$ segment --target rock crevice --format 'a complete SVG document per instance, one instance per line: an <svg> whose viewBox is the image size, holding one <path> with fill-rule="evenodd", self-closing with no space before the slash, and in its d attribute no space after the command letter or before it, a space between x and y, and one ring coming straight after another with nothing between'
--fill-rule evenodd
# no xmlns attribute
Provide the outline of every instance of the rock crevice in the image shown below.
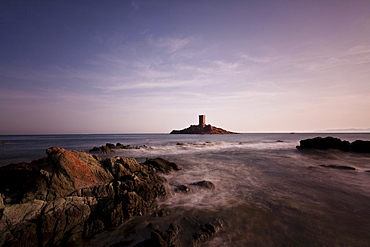
<svg viewBox="0 0 370 247"><path fill-rule="evenodd" d="M164 184L166 180L157 174L157 168L155 163L140 164L134 159L116 157L103 160L82 151L75 151L54 147L47 150L47 158L42 159L28 163L13 164L0 168L0 246L61 246L70 245L84 238L90 238L98 233L116 226L133 217L146 214L156 209L156 199L165 197L167 193ZM162 161L160 165L165 166L163 170L174 171L173 165L167 161Z"/></svg>

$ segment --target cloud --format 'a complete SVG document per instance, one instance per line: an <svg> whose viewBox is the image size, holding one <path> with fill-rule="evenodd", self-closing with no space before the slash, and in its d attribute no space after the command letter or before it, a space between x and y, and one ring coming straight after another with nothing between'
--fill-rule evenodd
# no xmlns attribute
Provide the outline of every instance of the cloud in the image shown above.
<svg viewBox="0 0 370 247"><path fill-rule="evenodd" d="M148 44L157 48L163 48L169 52L170 53L174 53L190 44L191 40L191 38L182 38L166 37L162 37L158 39L154 39L151 35L147 38L147 42Z"/></svg>
<svg viewBox="0 0 370 247"><path fill-rule="evenodd" d="M168 88L174 88L183 86L189 84L189 82L183 81L173 81L169 79L162 79L162 81L154 82L149 82L129 83L124 82L122 83L117 83L117 85L107 85L109 86L102 85L98 86L94 86L95 88L102 89L110 91L117 91L135 89L141 89L143 90L148 89L163 88L161 89Z"/></svg>
<svg viewBox="0 0 370 247"><path fill-rule="evenodd" d="M275 60L274 59L273 57L259 57L247 55L241 55L241 59L242 57L243 59L257 63L269 63Z"/></svg>

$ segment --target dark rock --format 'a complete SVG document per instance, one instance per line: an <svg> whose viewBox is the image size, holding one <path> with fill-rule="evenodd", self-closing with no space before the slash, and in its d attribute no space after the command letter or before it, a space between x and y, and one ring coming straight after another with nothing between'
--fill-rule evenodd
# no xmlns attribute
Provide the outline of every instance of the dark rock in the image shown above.
<svg viewBox="0 0 370 247"><path fill-rule="evenodd" d="M110 143L106 143L106 145L104 145L111 149L114 149L116 146L114 144Z"/></svg>
<svg viewBox="0 0 370 247"><path fill-rule="evenodd" d="M219 220L215 219L210 219L206 222L200 219L195 220L185 217L181 219L168 225L164 224L154 225L151 224L147 227L151 232L150 238L134 246L137 247L143 247L154 246L158 247L189 246L198 246L199 243L205 241L213 236L222 228L223 224Z"/></svg>
<svg viewBox="0 0 370 247"><path fill-rule="evenodd" d="M350 150L354 152L365 153L370 153L370 141L356 140L350 144Z"/></svg>
<svg viewBox="0 0 370 247"><path fill-rule="evenodd" d="M333 149L337 149L343 151L349 151L349 149L350 143L347 141L343 141L337 138L331 137L327 137L323 138L319 137L315 137L317 138L302 140L300 142L300 146L297 146L297 149L318 149L322 150Z"/></svg>
<svg viewBox="0 0 370 247"><path fill-rule="evenodd" d="M106 145L99 147L95 147L89 150L89 152L99 152L99 151L105 154L111 153L113 151L117 149L135 149L148 148L146 145L138 146L124 145L120 143L117 143L116 145L109 143L106 144Z"/></svg>
<svg viewBox="0 0 370 247"><path fill-rule="evenodd" d="M164 184L165 179L158 176L155 168L149 165L140 165L135 159L119 158L120 157L102 160L81 151L72 151L54 147L47 150L48 157L29 163L12 164L4 167L0 167L0 246L70 246L84 238L89 238L102 231L116 226L133 217L148 214L156 208L156 199L167 196ZM172 163L161 159L163 164Z"/></svg>
<svg viewBox="0 0 370 247"><path fill-rule="evenodd" d="M3 141L1 141L0 143L0 147L2 145L6 145L10 143Z"/></svg>
<svg viewBox="0 0 370 247"><path fill-rule="evenodd" d="M347 152L352 151L350 152L366 153L370 153L370 141L357 140L351 143L347 141L343 141L337 138L331 137L327 137L323 138L319 137L315 137L317 138L302 140L300 142L300 146L297 146L297 149L318 149L323 150L332 149L336 149Z"/></svg>
<svg viewBox="0 0 370 247"><path fill-rule="evenodd" d="M348 166L334 165L320 165L321 167L330 168L338 169L347 170L356 170L356 168Z"/></svg>
<svg viewBox="0 0 370 247"><path fill-rule="evenodd" d="M177 185L176 191L188 193L186 192L190 192L190 188L188 186L184 185L179 185L178 187Z"/></svg>
<svg viewBox="0 0 370 247"><path fill-rule="evenodd" d="M161 158L156 158L154 159L147 159L143 164L145 165L154 167L156 170L164 173L168 173L172 171L177 171L182 169L174 163L172 162L167 161Z"/></svg>
<svg viewBox="0 0 370 247"><path fill-rule="evenodd" d="M212 182L204 180L202 181L201 181L194 183L190 184L193 185L198 186L209 189L215 189L215 185Z"/></svg>
<svg viewBox="0 0 370 247"><path fill-rule="evenodd" d="M95 152L102 151L102 148L100 147L95 147L91 149L90 148L89 152Z"/></svg>
<svg viewBox="0 0 370 247"><path fill-rule="evenodd" d="M178 246L178 235L182 228L177 225L171 224L170 223L167 230L156 229L151 232L150 238L134 246L137 247L169 247Z"/></svg>
<svg viewBox="0 0 370 247"><path fill-rule="evenodd" d="M221 228L222 224L218 223L217 224L211 223L205 223L200 225L200 231L197 231L199 232L193 234L193 239L198 242L201 241L203 241L207 239L212 235L219 231Z"/></svg>

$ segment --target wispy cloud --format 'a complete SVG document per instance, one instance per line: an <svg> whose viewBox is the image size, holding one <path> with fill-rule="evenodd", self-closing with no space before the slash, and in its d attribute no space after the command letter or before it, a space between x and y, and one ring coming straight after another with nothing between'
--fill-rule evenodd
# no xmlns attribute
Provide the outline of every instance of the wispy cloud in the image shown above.
<svg viewBox="0 0 370 247"><path fill-rule="evenodd" d="M147 41L148 44L157 48L163 48L168 51L168 52L173 53L183 48L188 45L191 41L191 38L186 38L166 37L161 37L157 39L153 38L153 36L148 36Z"/></svg>
<svg viewBox="0 0 370 247"><path fill-rule="evenodd" d="M257 63L269 63L273 61L274 61L275 58L273 57L261 57L253 56L245 54L246 55L241 55L241 58L247 60L247 61L251 61Z"/></svg>
<svg viewBox="0 0 370 247"><path fill-rule="evenodd" d="M183 81L172 81L169 79L163 79L163 81L161 82L146 82L130 83L126 83L126 82L119 84L118 82L117 85L110 85L106 86L104 85L100 85L94 86L95 88L102 89L110 91L117 91L133 89L140 89L144 90L148 89L165 88L175 88L183 86L189 84L189 82Z"/></svg>

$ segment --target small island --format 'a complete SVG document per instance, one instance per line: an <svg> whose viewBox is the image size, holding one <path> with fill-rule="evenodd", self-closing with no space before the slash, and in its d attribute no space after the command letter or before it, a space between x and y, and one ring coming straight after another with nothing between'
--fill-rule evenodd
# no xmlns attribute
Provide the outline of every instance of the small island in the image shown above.
<svg viewBox="0 0 370 247"><path fill-rule="evenodd" d="M169 133L172 134L238 134L238 133L225 130L221 128L216 127L211 125L210 124L206 125L206 116L204 115L199 115L199 124L197 125L191 125L190 127L180 130L173 130Z"/></svg>

